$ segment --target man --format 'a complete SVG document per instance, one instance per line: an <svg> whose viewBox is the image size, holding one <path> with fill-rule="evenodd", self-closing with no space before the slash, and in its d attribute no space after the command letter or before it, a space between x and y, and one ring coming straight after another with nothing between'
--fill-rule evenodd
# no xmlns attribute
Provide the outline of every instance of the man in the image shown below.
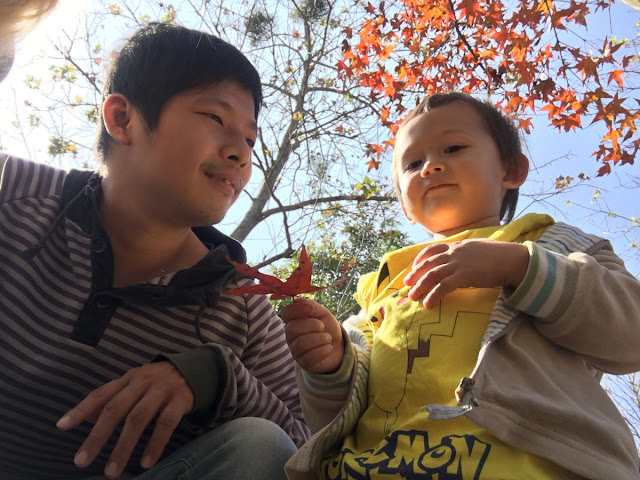
<svg viewBox="0 0 640 480"><path fill-rule="evenodd" d="M172 25L150 24L129 37L105 79L98 151L103 161L102 175L78 171L69 172L7 156L0 157L0 270L0 428L0 479L88 478L103 473L109 478L177 478L188 470L190 478L284 478L283 464L310 435L301 415L292 362L280 321L265 296L228 296L223 291L250 281L241 279L224 257L246 261L241 245L209 226L221 221L248 181L262 95L257 71L237 49L213 36Z"/></svg>

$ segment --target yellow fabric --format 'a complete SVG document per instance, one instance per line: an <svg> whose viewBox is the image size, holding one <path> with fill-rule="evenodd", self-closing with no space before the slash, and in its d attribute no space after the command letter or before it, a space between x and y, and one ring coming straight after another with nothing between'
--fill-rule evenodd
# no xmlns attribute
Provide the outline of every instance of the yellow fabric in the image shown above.
<svg viewBox="0 0 640 480"><path fill-rule="evenodd" d="M446 420L429 420L424 406L433 403L456 406L454 392L462 377L470 375L476 362L482 338L500 289L460 289L445 296L438 308L426 310L420 302L412 302L407 297L408 289L401 281L410 269L413 259L428 244L422 244L392 252L384 257L379 272L363 277L359 285L357 298L369 314L375 332L369 374L369 403L354 432L346 438L339 454L324 461L322 466L325 478L334 479L506 479L573 479L578 477L550 462L511 447L463 417ZM449 242L472 238L491 238L496 240L517 242L536 241L554 221L548 216L530 214L507 225L467 231L443 240Z"/></svg>

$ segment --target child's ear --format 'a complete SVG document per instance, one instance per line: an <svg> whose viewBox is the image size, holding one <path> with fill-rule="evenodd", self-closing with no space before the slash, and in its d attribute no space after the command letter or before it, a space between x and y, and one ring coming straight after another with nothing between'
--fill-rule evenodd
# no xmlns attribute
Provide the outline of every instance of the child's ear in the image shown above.
<svg viewBox="0 0 640 480"><path fill-rule="evenodd" d="M401 205L403 213L408 222L413 225L414 224L416 224L416 221L409 215L405 206L401 201Z"/></svg>
<svg viewBox="0 0 640 480"><path fill-rule="evenodd" d="M103 119L106 130L115 141L123 145L130 145L132 138L132 122L134 114L134 107L125 95L117 93L108 96L104 102L102 108Z"/></svg>
<svg viewBox="0 0 640 480"><path fill-rule="evenodd" d="M519 188L525 181L528 175L529 167L529 160L524 154L520 154L515 163L508 166L504 173L502 185L505 189L512 189Z"/></svg>

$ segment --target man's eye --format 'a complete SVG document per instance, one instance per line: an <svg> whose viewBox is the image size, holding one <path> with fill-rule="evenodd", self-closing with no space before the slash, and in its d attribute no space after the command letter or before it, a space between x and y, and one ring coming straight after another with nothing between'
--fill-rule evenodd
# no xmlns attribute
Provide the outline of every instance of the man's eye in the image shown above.
<svg viewBox="0 0 640 480"><path fill-rule="evenodd" d="M209 113L206 114L206 115L213 120L223 125L222 118L217 115Z"/></svg>
<svg viewBox="0 0 640 480"><path fill-rule="evenodd" d="M422 163L422 160L416 160L406 164L405 169L407 171L411 171L419 168Z"/></svg>
<svg viewBox="0 0 640 480"><path fill-rule="evenodd" d="M460 145L452 145L446 148L445 147L444 153L454 153L461 150L465 148L464 146Z"/></svg>
<svg viewBox="0 0 640 480"><path fill-rule="evenodd" d="M252 139L247 138L246 141L249 146L249 147L253 149L255 145L255 141L251 140Z"/></svg>

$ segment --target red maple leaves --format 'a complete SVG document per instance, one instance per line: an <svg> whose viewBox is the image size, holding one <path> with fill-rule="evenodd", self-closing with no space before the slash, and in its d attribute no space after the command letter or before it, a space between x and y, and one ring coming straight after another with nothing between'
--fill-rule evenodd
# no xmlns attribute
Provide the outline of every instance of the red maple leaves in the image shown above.
<svg viewBox="0 0 640 480"><path fill-rule="evenodd" d="M609 3L602 0L572 0L568 2L533 0L515 5L484 0L403 0L392 2L370 0L364 7L361 24L356 28L344 30L343 57L338 63L338 75L347 81L354 82L370 90L370 99L376 106L383 126L388 126L392 137L407 110L415 106L415 91L428 94L452 90L489 93L494 102L519 119L518 126L528 132L531 128L530 115L541 110L548 112L550 125L562 131L581 129L584 118L604 127L594 155L602 164L598 176L608 173L613 165L631 163L640 149L640 112L630 80L634 71L630 68L636 57L635 52L625 47L627 43L604 39L601 49L594 44L566 43L559 40L567 30L577 38L588 37L587 23L599 9L608 9ZM381 154L393 143L387 140L379 145L368 145L369 169L378 168Z"/></svg>
<svg viewBox="0 0 640 480"><path fill-rule="evenodd" d="M292 298L301 293L310 293L322 290L326 288L311 285L312 264L309 258L304 245L303 244L300 256L299 265L293 272L285 282L274 276L261 273L256 269L245 264L239 263L232 260L227 257L227 260L234 265L239 272L257 279L262 283L231 289L223 293L234 295L239 295L247 293L262 294L271 294L271 300L276 300Z"/></svg>

